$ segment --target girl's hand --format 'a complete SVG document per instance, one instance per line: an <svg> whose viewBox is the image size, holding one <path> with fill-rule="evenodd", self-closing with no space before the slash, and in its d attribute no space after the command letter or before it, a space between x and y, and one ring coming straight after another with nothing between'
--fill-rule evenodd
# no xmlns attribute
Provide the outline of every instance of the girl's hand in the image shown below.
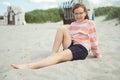
<svg viewBox="0 0 120 80"><path fill-rule="evenodd" d="M102 55L98 53L94 53L94 57L99 58L103 57L102 56Z"/></svg>

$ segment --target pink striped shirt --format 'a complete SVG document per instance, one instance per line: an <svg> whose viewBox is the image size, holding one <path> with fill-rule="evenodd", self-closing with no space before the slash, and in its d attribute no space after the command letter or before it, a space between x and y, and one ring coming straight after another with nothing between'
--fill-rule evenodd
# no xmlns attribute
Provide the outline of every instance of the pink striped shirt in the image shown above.
<svg viewBox="0 0 120 80"><path fill-rule="evenodd" d="M85 48L86 46L86 48L89 52L91 50L95 56L96 52L98 54L99 53L98 50L98 46L96 34L96 29L94 24L93 21L85 19L83 22L72 22L69 28L69 31L72 38L73 44L82 44Z"/></svg>

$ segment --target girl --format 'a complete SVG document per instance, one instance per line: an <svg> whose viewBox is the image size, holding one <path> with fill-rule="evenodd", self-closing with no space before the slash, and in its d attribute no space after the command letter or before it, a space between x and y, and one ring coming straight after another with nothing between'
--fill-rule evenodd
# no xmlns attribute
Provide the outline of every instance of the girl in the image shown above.
<svg viewBox="0 0 120 80"><path fill-rule="evenodd" d="M40 61L33 63L17 65L15 64L11 64L12 67L16 69L26 69L24 68L36 69L52 65L56 64L60 62L75 60L82 60L86 58L88 54L88 53L90 50L92 51L94 56L97 58L101 57L101 55L98 50L98 46L96 36L96 31L95 26L93 22L89 20L88 13L86 7L82 4L75 4L72 10L72 11L74 15L75 21L71 23L71 25L68 29L64 27L59 27L56 35L52 51L52 54L46 58L41 61ZM61 44L63 45L63 51L59 52L58 51Z"/></svg>

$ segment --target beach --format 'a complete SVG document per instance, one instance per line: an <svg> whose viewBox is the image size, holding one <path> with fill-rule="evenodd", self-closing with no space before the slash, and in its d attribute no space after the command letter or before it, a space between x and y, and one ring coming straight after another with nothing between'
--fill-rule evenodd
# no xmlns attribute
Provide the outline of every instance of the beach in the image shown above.
<svg viewBox="0 0 120 80"><path fill-rule="evenodd" d="M107 21L104 21L105 16L100 16L102 17L96 17L95 20L96 29L97 29L98 40L100 51L102 55L102 58L94 58L92 53L89 53L88 57L84 60L69 61L50 66L39 69L26 69L22 70L14 69L9 65L13 63L18 64L34 62L41 60L45 58L51 54L51 52L54 40L55 34L57 30L57 28L61 26L65 26L67 27L70 25L63 25L62 20L61 22L53 23L49 22L40 24L36 24L16 25L0 25L0 80L120 80L120 61L119 63L120 57L120 25L116 19L111 20ZM62 50L62 49L63 48L59 49Z"/></svg>

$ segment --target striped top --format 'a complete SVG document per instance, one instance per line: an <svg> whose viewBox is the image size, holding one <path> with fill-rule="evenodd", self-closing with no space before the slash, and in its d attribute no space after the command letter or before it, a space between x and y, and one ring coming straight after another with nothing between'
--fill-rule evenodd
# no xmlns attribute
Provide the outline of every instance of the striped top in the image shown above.
<svg viewBox="0 0 120 80"><path fill-rule="evenodd" d="M87 50L90 51L90 49L93 53L93 55L100 53L98 51L98 46L96 34L96 28L93 22L93 21L85 19L84 21L80 22L72 22L69 28L69 31L72 38L73 44L80 44L84 46L84 48L85 46Z"/></svg>

